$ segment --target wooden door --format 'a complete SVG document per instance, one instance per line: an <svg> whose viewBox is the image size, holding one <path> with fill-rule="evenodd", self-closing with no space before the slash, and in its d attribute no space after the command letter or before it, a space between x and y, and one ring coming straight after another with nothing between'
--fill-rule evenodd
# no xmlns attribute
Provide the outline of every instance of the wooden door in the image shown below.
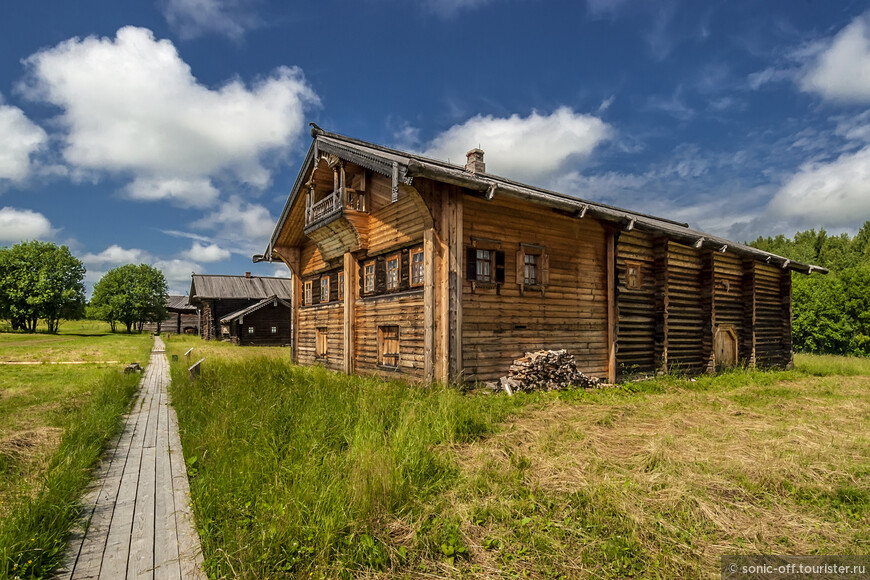
<svg viewBox="0 0 870 580"><path fill-rule="evenodd" d="M733 326L718 326L715 336L714 343L714 350L717 367L728 367L737 365L737 338Z"/></svg>

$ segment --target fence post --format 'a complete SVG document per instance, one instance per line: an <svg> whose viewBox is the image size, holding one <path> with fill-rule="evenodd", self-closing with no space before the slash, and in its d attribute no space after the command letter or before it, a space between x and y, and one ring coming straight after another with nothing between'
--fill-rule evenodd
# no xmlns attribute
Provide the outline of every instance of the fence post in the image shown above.
<svg viewBox="0 0 870 580"><path fill-rule="evenodd" d="M206 359L202 358L201 359L189 367L189 382L193 382L197 378L200 376L201 368L201 363Z"/></svg>

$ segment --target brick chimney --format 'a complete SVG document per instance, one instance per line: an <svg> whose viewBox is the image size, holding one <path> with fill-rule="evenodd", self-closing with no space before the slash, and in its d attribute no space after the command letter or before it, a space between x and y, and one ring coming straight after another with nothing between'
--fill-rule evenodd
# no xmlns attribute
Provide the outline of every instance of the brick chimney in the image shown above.
<svg viewBox="0 0 870 580"><path fill-rule="evenodd" d="M473 173L485 173L484 152L481 148L475 148L467 152L467 162L465 167L466 171Z"/></svg>
<svg viewBox="0 0 870 580"><path fill-rule="evenodd" d="M245 277L247 278L251 278L251 272L245 272Z"/></svg>

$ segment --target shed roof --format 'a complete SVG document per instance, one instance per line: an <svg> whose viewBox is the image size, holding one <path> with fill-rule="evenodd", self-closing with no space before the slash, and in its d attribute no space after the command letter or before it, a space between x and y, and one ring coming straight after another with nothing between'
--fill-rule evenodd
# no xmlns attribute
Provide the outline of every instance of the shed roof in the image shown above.
<svg viewBox="0 0 870 580"><path fill-rule="evenodd" d="M193 274L190 293L190 302L195 304L202 299L255 299L260 300L274 296L287 300L292 298L292 286L291 279L285 278L254 276L204 275Z"/></svg>
<svg viewBox="0 0 870 580"><path fill-rule="evenodd" d="M166 302L167 309L171 312L190 313L196 313L196 307L190 304L188 296L172 295L168 295Z"/></svg>
<svg viewBox="0 0 870 580"><path fill-rule="evenodd" d="M471 173L462 166L429 158L413 153L396 150L323 130L313 123L311 133L313 141L264 254L253 256L254 262L273 259L272 249L296 199L303 186L308 168L321 153L331 153L345 160L391 177L401 183L411 184L415 176L457 185L477 192L485 192L487 199L500 195L527 200L572 213L579 218L587 216L618 224L626 230L634 229L662 235L679 242L699 248L705 248L723 252L728 251L792 270L808 273L815 271L827 274L827 268L792 261L787 258L690 228L688 224L591 201L521 183L488 173Z"/></svg>
<svg viewBox="0 0 870 580"><path fill-rule="evenodd" d="M258 310L270 304L278 305L279 304L289 309L291 307L290 303L283 300L274 295L269 297L268 297L255 304L226 315L220 319L221 324L226 324L234 320L241 318Z"/></svg>

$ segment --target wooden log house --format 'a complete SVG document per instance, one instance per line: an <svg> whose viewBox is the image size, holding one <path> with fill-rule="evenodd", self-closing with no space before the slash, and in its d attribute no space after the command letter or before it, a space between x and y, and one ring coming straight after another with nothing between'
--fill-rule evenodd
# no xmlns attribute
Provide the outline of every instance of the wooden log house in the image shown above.
<svg viewBox="0 0 870 580"><path fill-rule="evenodd" d="M267 300L278 299L288 304L292 293L292 281L288 278L253 276L247 271L244 276L212 275L192 275L189 302L198 308L200 324L200 335L204 340L223 339L231 340L232 324L222 325L222 318L233 316L253 306L263 307L260 303ZM253 324L251 317L242 332L250 334L251 341L234 340L240 344L267 344L280 345L289 343L285 336L290 334L291 317L289 309L274 307L256 314L257 324Z"/></svg>
<svg viewBox="0 0 870 580"><path fill-rule="evenodd" d="M290 345L291 337L290 321L292 308L290 303L273 295L254 304L222 317L220 321L223 329L225 327L228 340L241 346L263 346L267 345L278 346Z"/></svg>
<svg viewBox="0 0 870 580"><path fill-rule="evenodd" d="M532 349L568 349L583 372L614 382L619 376L663 370L697 373L735 364L786 367L791 365L791 273L823 270L688 228L686 224L604 205L515 182L486 173L482 150L470 150L465 168L331 133L312 126L313 141L264 254L253 260L283 261L292 273L293 356L300 364L319 364L337 370L432 381L487 381L505 375L512 361Z"/></svg>
<svg viewBox="0 0 870 580"><path fill-rule="evenodd" d="M167 316L164 320L159 322L145 323L142 331L169 334L173 333L180 334L184 333L193 334L198 334L199 330L199 317L196 308L188 302L188 296L174 295L168 295L166 302Z"/></svg>

